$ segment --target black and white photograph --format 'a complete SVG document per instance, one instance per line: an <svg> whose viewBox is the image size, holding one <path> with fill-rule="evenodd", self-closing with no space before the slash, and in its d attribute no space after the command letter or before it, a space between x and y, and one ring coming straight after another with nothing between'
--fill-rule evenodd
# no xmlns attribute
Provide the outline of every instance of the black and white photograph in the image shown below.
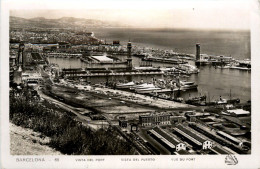
<svg viewBox="0 0 260 169"><path fill-rule="evenodd" d="M239 158L254 156L259 157L256 150L259 143L259 124L259 111L253 107L259 103L259 89L254 89L254 77L259 79L259 75L250 75L259 72L254 58L258 55L253 40L259 41L260 37L255 38L254 27L260 22L251 23L254 15L259 16L257 5L259 1L217 1L213 0L193 2L189 1L174 1L173 6L167 6L170 2L162 2L160 6L151 6L152 1L144 0L125 3L117 1L100 3L91 7L84 7L89 3L66 1L53 1L47 0L35 5L32 1L30 8L20 2L9 1L11 8L5 12L5 26L6 38L2 37L1 54L4 49L6 54L1 56L1 66L7 73L1 79L2 88L1 107L5 107L5 112L1 111L1 117L5 115L6 130L1 126L1 134L8 138L8 153L21 168L25 168L19 163L36 163L42 165L51 161L66 168L61 157L76 157L72 162L84 168L89 168L96 163L95 169L103 166L102 162L111 156L119 159L120 165L115 162L116 168L131 167L131 163L160 163L159 157L167 157L170 163L161 165L167 168L183 160L182 167L188 167L199 158L221 159L222 165L226 167L247 164ZM46 160L44 156L57 157ZM259 161L250 165L259 166ZM160 165L149 166L160 168ZM67 7L61 9L58 5ZM2 62L4 56L7 62ZM251 72L251 59L253 64Z"/></svg>

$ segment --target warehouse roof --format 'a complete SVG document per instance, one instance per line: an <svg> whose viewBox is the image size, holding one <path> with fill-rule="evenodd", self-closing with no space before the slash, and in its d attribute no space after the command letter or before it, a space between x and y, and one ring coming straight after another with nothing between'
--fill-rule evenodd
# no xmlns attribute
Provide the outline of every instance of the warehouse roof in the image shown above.
<svg viewBox="0 0 260 169"><path fill-rule="evenodd" d="M172 136L168 134L160 128L157 127L152 130L154 130L159 134L170 142L175 145L179 144L181 142L176 138L175 138Z"/></svg>
<svg viewBox="0 0 260 169"><path fill-rule="evenodd" d="M181 125L179 125L175 128L177 128L188 135L201 143L205 142L207 140L197 134L193 132L192 131L191 129L189 130L185 127Z"/></svg>
<svg viewBox="0 0 260 169"><path fill-rule="evenodd" d="M102 56L104 55L100 56L92 56L93 58L101 62L113 62L113 59L109 58L106 56Z"/></svg>
<svg viewBox="0 0 260 169"><path fill-rule="evenodd" d="M150 132L162 141L166 144L171 148L175 148L175 145L170 142L158 133L154 130L153 129L148 131L150 131Z"/></svg>
<svg viewBox="0 0 260 169"><path fill-rule="evenodd" d="M242 141L226 133L222 131L217 131L217 133L221 135L234 141L238 143L241 143Z"/></svg>

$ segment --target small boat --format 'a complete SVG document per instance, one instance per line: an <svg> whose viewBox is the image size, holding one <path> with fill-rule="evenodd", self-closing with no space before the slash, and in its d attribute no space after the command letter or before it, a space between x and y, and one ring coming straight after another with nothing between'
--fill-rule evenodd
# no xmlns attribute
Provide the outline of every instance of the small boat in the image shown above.
<svg viewBox="0 0 260 169"><path fill-rule="evenodd" d="M233 99L227 100L228 105L229 104L233 104L240 103L240 99L238 98Z"/></svg>
<svg viewBox="0 0 260 169"><path fill-rule="evenodd" d="M183 102L184 99L181 97L177 97L179 98L174 99L176 98L172 98L171 100L177 102L181 102L179 103Z"/></svg>
<svg viewBox="0 0 260 169"><path fill-rule="evenodd" d="M218 101L217 99L215 102L217 104L227 104L227 100L222 98L221 99L221 95Z"/></svg>
<svg viewBox="0 0 260 169"><path fill-rule="evenodd" d="M217 68L224 69L228 69L232 67L230 66L232 65L228 64L224 66L217 66Z"/></svg>
<svg viewBox="0 0 260 169"><path fill-rule="evenodd" d="M193 89L197 89L198 85L194 84L196 83L194 82L180 81L180 90L186 90Z"/></svg>
<svg viewBox="0 0 260 169"><path fill-rule="evenodd" d="M206 96L199 96L201 97L196 97L189 99L184 102L187 104L200 104L201 101L205 101L206 100Z"/></svg>

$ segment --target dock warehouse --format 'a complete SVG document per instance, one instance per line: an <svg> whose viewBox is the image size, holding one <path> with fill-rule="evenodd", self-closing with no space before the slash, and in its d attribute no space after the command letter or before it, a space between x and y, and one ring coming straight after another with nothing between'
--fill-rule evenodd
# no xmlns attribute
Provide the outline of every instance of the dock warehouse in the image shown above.
<svg viewBox="0 0 260 169"><path fill-rule="evenodd" d="M243 142L240 140L222 131L217 131L217 134L222 137L233 143L242 147L243 146Z"/></svg>
<svg viewBox="0 0 260 169"><path fill-rule="evenodd" d="M174 128L173 128L176 133L182 137L186 138L187 140L188 141L194 145L199 148L206 149L212 148L213 144L213 142L212 141L207 139L204 137L203 137L197 133L197 132L190 128L182 125L179 125Z"/></svg>
<svg viewBox="0 0 260 169"><path fill-rule="evenodd" d="M165 131L159 127L156 127L152 129L147 131L147 133L151 136L161 144L168 149L171 153L172 155L175 151L186 150L186 144L185 144L180 140L172 135L169 134Z"/></svg>

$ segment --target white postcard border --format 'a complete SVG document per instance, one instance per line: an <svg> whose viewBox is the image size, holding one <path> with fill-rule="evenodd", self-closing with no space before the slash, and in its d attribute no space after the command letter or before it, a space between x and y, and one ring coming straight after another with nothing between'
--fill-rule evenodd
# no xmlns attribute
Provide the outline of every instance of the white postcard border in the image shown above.
<svg viewBox="0 0 260 169"><path fill-rule="evenodd" d="M221 155L208 155L204 156L200 155L171 156L167 155L162 156L100 156L96 155L92 156L23 156L10 156L9 116L9 70L9 10L12 8L9 5L18 1L3 1L1 5L1 68L1 96L1 159L1 167L4 168L259 168L260 166L260 86L260 30L260 14L259 3L256 1L252 1L251 8L252 8L251 17L251 49L252 71L251 77L252 117L252 153L249 155L235 155L238 160L238 165L229 165L225 164L225 156ZM23 1L23 7L27 4L39 5L31 1ZM174 5L174 2L166 1L163 2ZM97 5L94 1L89 1L90 4ZM116 4L119 1L111 1L112 4ZM73 2L70 2L66 1L66 5ZM130 0L125 2L130 4ZM55 3L59 2L57 0L53 2ZM159 4L157 0L155 4ZM103 7L101 3L99 7ZM133 3L137 3L135 0ZM232 3L236 3L234 0ZM45 6L51 6L49 4Z"/></svg>

